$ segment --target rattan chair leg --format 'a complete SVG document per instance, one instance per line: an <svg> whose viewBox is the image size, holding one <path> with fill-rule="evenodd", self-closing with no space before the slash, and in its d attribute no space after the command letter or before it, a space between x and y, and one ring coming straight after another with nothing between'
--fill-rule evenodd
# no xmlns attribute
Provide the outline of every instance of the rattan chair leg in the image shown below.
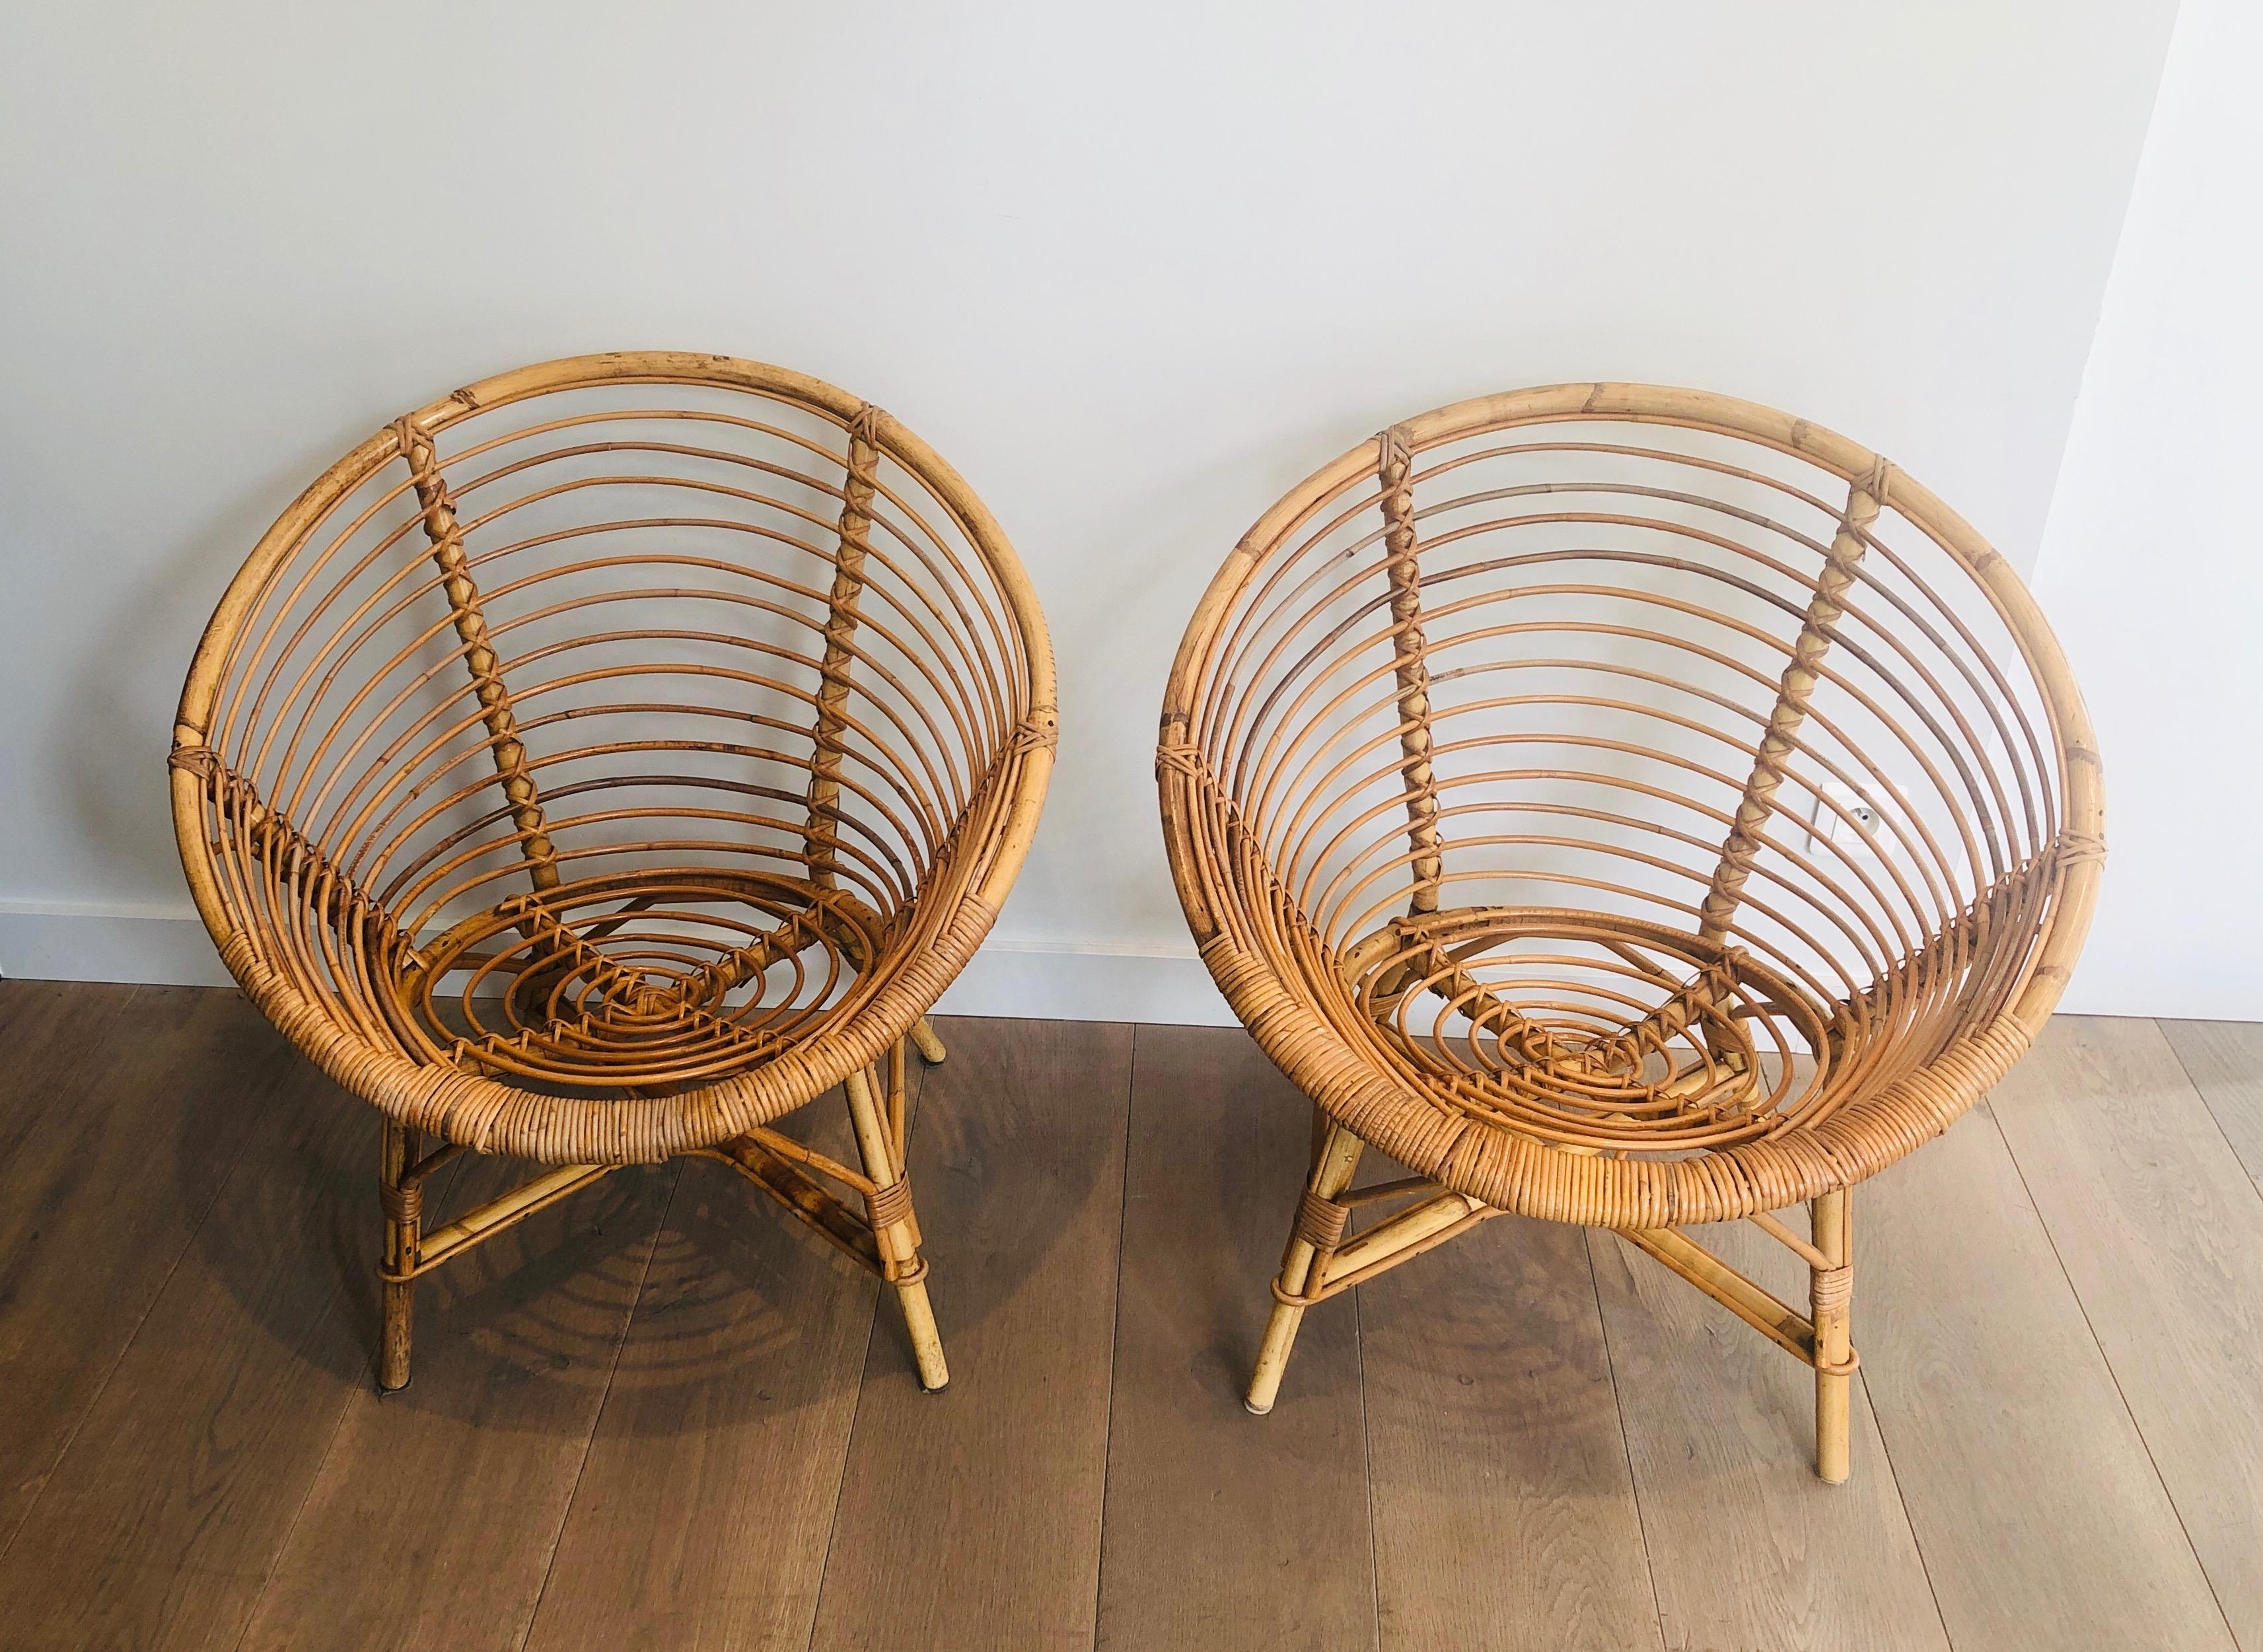
<svg viewBox="0 0 2263 1652"><path fill-rule="evenodd" d="M902 1167L873 1084L867 1075L855 1072L844 1086L864 1170L877 1186L869 1204L885 1276L896 1293L904 1316L922 1388L929 1393L939 1392L949 1384L949 1371L926 1287L927 1264L919 1254L919 1234Z"/></svg>
<svg viewBox="0 0 2263 1652"><path fill-rule="evenodd" d="M935 1319L923 1273L918 1278L895 1283L894 1289L903 1315L922 1391L931 1394L940 1393L949 1386L950 1375L937 1325Z"/></svg>
<svg viewBox="0 0 2263 1652"><path fill-rule="evenodd" d="M1260 1417L1272 1410L1305 1308L1281 1298L1302 1296L1316 1279L1326 1254L1307 1235L1303 1199L1285 1251L1273 1308L1245 1402L1245 1409ZM1332 1200L1352 1180L1363 1145L1348 1129L1331 1120L1319 1148L1308 1184L1309 1195L1319 1200Z"/></svg>
<svg viewBox="0 0 2263 1652"><path fill-rule="evenodd" d="M415 1266L419 1239L421 1199L415 1189L404 1189L402 1177L416 1159L416 1133L387 1119L383 1125L380 1154L380 1200L386 1220L381 1264L386 1274L405 1275ZM389 1278L380 1280L382 1319L378 1378L380 1391L389 1392L406 1388L410 1379L414 1280L407 1278Z"/></svg>
<svg viewBox="0 0 2263 1652"><path fill-rule="evenodd" d="M915 1022L910 1037L923 1061L931 1066L940 1064L945 1060L947 1052L944 1043L935 1031L927 1017L922 1016Z"/></svg>
<svg viewBox="0 0 2263 1652"><path fill-rule="evenodd" d="M409 1383L414 1283L387 1281L381 1283L383 1331L378 1385L380 1392L389 1393L405 1388Z"/></svg>
<svg viewBox="0 0 2263 1652"><path fill-rule="evenodd" d="M1312 1113L1308 1170L1308 1181L1312 1171L1317 1170L1328 1140L1333 1123L1324 1109L1315 1104L1311 1110Z"/></svg>
<svg viewBox="0 0 2263 1652"><path fill-rule="evenodd" d="M1850 1476L1851 1295L1851 1243L1849 1199L1847 1190L1833 1190L1821 1195L1811 1203L1812 1243L1833 1264L1829 1268L1810 1268L1816 1359L1817 1469L1820 1479L1833 1485L1845 1482Z"/></svg>

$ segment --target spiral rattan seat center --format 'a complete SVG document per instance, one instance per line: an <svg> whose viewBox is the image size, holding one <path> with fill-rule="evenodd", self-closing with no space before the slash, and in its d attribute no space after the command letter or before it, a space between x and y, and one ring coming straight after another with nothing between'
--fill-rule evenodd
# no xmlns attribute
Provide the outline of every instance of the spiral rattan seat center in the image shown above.
<svg viewBox="0 0 2263 1652"><path fill-rule="evenodd" d="M457 1059L527 1079L602 1090L718 1078L742 1070L819 1026L887 941L885 924L851 895L792 880L717 868L627 873L561 884L543 895L517 895L452 926L434 941L388 966L392 990L427 1038L457 1052ZM453 979L453 990L444 997L435 983Z"/></svg>
<svg viewBox="0 0 2263 1652"><path fill-rule="evenodd" d="M1765 1134L1825 1090L1824 1074L1801 1054L1824 1045L1832 1014L1786 975L1744 951L1621 916L1528 908L1457 909L1394 924L1375 946L1354 950L1358 971L1349 984L1358 1008L1428 1095L1474 1119L1554 1141L1616 1141L1640 1150L1708 1148Z"/></svg>

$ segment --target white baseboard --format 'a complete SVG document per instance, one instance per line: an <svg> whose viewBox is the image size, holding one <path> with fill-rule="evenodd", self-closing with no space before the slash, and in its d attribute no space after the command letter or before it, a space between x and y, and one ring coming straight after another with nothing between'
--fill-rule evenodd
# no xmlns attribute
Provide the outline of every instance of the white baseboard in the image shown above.
<svg viewBox="0 0 2263 1652"><path fill-rule="evenodd" d="M195 911L86 904L0 902L0 978L119 982L177 985L225 986L233 984Z"/></svg>
<svg viewBox="0 0 2263 1652"><path fill-rule="evenodd" d="M1011 1018L1231 1025L1234 1017L1190 947L1181 953L993 938L940 1001L941 1013ZM192 911L16 902L0 903L0 978L100 981L205 986L230 985L203 925Z"/></svg>
<svg viewBox="0 0 2263 1652"><path fill-rule="evenodd" d="M1238 1023L1190 946L1184 953L992 939L940 999L937 1012L1023 1018L1089 1020L1229 1026Z"/></svg>

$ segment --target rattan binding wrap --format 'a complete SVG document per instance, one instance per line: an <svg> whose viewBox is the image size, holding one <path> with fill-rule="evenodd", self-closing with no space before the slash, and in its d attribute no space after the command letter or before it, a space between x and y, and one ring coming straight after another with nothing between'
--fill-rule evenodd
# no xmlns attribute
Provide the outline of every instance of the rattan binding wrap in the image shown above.
<svg viewBox="0 0 2263 1652"><path fill-rule="evenodd" d="M729 1141L884 1060L982 942L1031 839L1052 760L1055 688L1050 647L1036 599L998 525L953 469L888 415L829 385L778 368L718 356L633 352L555 361L474 384L375 432L319 478L267 533L227 591L197 653L180 705L170 778L177 837L193 898L230 971L261 1009L327 1073L401 1125L478 1148L569 1165L647 1162Z"/></svg>
<svg viewBox="0 0 2263 1652"><path fill-rule="evenodd" d="M1444 1187L1495 1208L1579 1223L1648 1230L1764 1213L1861 1181L1948 1127L2017 1060L2055 1004L2088 924L2103 853L2100 775L2088 718L2057 644L2014 571L1958 515L1880 457L1802 420L1723 396L1637 385L1583 383L1475 399L1390 428L1319 471L1265 514L1217 574L1184 635L1166 697L1157 760L1166 840L1181 901L1213 978L1269 1054L1338 1123Z"/></svg>

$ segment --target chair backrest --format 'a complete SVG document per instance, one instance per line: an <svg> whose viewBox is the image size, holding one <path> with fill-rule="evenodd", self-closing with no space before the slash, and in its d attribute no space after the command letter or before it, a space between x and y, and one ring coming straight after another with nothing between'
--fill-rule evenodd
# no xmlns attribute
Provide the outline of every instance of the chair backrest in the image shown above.
<svg viewBox="0 0 2263 1652"><path fill-rule="evenodd" d="M1703 1012L1713 1047L1755 1043L1782 1066L1821 1055L1843 1069L1807 1098L1823 1109L1882 1050L1905 1068L2006 1014L2040 1025L2082 940L2101 853L2097 762L2082 704L2055 642L2014 572L1958 516L1883 459L1806 422L1724 397L1643 386L1579 384L1467 402L1384 431L1297 487L1243 539L1213 583L1183 641L1166 700L1159 755L1172 865L1196 934L1285 973L1356 979L1377 955L1396 960L1366 1008L1405 1015L1392 991L1415 973L1434 985L1433 1013L1488 1051L1445 1066L1513 1091L1516 1061L1552 1064L1559 1081L1635 1060Z"/></svg>
<svg viewBox="0 0 2263 1652"><path fill-rule="evenodd" d="M556 361L472 385L378 431L322 476L266 534L223 598L191 670L176 735L176 808L192 888L215 938L245 937L260 961L340 1026L423 1060L446 1056L523 1078L625 1088L695 1082L746 1060L711 1037L682 1061L640 1055L608 1081L583 1049L546 1065L525 1023L603 1000L618 1018L663 1004L733 1018L750 1047L839 1017L865 964L914 930L933 940L972 902L995 909L1028 843L1050 763L1054 692L1049 644L1031 591L995 521L951 468L886 413L802 374L727 358L649 352ZM476 1004L513 991L530 1000L499 1026Z"/></svg>

